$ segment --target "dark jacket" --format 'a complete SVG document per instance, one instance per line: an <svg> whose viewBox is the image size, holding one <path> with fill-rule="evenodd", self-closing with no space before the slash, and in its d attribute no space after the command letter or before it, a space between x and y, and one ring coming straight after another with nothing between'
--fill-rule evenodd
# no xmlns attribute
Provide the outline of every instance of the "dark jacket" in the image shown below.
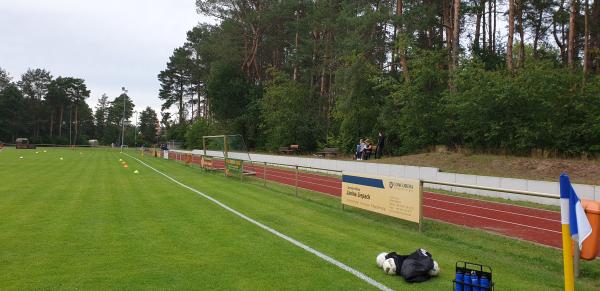
<svg viewBox="0 0 600 291"><path fill-rule="evenodd" d="M416 251L406 256L398 255L397 253L393 252L386 255L386 259L393 258L396 265L396 274L402 276L406 281L411 283L418 282L422 282L430 279L429 271L433 268L433 262L432 255L424 249L417 249Z"/></svg>

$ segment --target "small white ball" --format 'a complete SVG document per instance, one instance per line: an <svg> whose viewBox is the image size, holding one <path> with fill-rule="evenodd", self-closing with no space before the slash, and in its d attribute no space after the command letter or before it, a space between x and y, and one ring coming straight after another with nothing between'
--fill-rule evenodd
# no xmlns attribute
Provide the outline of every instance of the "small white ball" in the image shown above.
<svg viewBox="0 0 600 291"><path fill-rule="evenodd" d="M388 253L383 252L379 254L376 258L376 263L379 268L382 268L383 266L383 262L385 261L385 257Z"/></svg>
<svg viewBox="0 0 600 291"><path fill-rule="evenodd" d="M437 261L433 261L433 268L428 272L430 276L438 276L440 272L440 268L438 263Z"/></svg>
<svg viewBox="0 0 600 291"><path fill-rule="evenodd" d="M395 275L396 273L396 268L395 261L392 259L394 258L390 258L386 260L385 260L383 264L383 269L386 274L391 275Z"/></svg>

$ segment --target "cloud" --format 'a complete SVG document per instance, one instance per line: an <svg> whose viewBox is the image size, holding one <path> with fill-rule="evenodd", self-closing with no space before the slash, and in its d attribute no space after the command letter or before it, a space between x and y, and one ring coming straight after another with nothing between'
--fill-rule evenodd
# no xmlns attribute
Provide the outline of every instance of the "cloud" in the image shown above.
<svg viewBox="0 0 600 291"><path fill-rule="evenodd" d="M194 0L96 0L92 1L72 0L19 0L19 1L0 1L0 66L7 70L16 81L28 68L44 68L50 71L55 77L60 75L84 78L93 96L87 101L91 106L95 105L97 98L106 93L112 98L119 96L122 86L126 86L139 111L148 105L160 111L160 102L158 95L159 83L156 76L164 68L174 48L182 45L185 40L186 32L199 22L207 22L211 20L196 13Z"/></svg>

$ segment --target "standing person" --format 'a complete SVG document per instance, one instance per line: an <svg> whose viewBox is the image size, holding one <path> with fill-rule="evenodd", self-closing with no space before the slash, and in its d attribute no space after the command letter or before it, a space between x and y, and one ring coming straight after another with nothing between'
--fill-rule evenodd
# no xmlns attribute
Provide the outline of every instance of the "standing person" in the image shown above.
<svg viewBox="0 0 600 291"><path fill-rule="evenodd" d="M365 148L365 143L363 139L360 139L358 146L357 144L356 153L356 159L358 160L362 160L363 156L363 152Z"/></svg>
<svg viewBox="0 0 600 291"><path fill-rule="evenodd" d="M363 139L360 139L359 144L356 145L355 152L355 159L360 161L362 153Z"/></svg>
<svg viewBox="0 0 600 291"><path fill-rule="evenodd" d="M382 155L385 141L385 137L382 131L379 131L377 147L376 152L376 159L380 159Z"/></svg>

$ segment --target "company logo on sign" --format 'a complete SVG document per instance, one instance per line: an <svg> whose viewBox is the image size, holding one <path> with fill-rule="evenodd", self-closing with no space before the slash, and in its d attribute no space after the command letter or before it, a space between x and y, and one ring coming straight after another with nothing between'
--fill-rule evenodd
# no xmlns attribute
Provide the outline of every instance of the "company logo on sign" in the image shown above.
<svg viewBox="0 0 600 291"><path fill-rule="evenodd" d="M414 186L412 184L402 183L391 181L390 180L389 185L388 183L390 189L396 188L400 188L409 190L413 190L414 188Z"/></svg>

